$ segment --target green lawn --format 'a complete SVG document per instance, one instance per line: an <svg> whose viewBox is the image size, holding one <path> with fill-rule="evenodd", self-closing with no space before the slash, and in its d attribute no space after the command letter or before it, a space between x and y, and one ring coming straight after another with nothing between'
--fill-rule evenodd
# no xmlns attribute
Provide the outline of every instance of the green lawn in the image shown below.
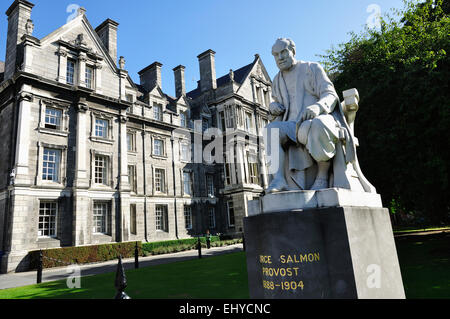
<svg viewBox="0 0 450 319"><path fill-rule="evenodd" d="M126 293L134 299L144 298L169 299L218 299L249 298L245 254L241 252L232 254L193 260L126 271L128 283ZM396 238L397 249L407 298L450 298L450 234L438 234L440 235L412 236ZM81 278L81 289L68 289L65 281L61 281L5 290L0 290L0 299L60 298L65 299L79 298L96 299L112 299L115 294L114 283L115 273Z"/></svg>
<svg viewBox="0 0 450 319"><path fill-rule="evenodd" d="M243 299L249 298L245 254L241 253L230 254L162 265L126 271L128 286L125 292L134 299L144 298L157 299L219 299L223 298L232 299L236 298ZM116 292L114 287L115 273L105 274L81 278L81 289L68 289L65 281L60 281L4 290L0 290L0 299L31 299L35 298L46 299L50 298L69 299L81 298L88 299L112 299Z"/></svg>

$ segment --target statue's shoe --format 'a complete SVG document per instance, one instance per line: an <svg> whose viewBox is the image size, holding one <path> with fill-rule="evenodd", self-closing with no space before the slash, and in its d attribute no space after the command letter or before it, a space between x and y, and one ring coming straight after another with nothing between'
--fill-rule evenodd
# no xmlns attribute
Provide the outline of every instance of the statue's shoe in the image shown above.
<svg viewBox="0 0 450 319"><path fill-rule="evenodd" d="M278 180L273 180L266 191L266 193L272 193L284 191L288 190L289 188L288 183L287 185L286 181L280 179Z"/></svg>
<svg viewBox="0 0 450 319"><path fill-rule="evenodd" d="M319 190L329 188L329 184L328 179L318 178L317 178L314 183L312 187L311 186L311 190Z"/></svg>

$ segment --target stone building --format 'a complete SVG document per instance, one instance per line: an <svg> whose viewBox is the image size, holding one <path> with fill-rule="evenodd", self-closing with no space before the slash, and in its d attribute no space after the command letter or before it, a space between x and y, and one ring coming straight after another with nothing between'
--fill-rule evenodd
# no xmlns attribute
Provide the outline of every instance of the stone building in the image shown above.
<svg viewBox="0 0 450 319"><path fill-rule="evenodd" d="M31 18L33 4L25 0L15 0L7 11L8 23L6 59L0 66L0 244L1 273L27 268L27 255L30 250L129 241L156 241L191 237L209 231L236 236L242 231L242 219L246 214L246 201L258 197L267 182L265 178L260 134L267 121L271 82L259 55L251 64L216 79L214 51L209 50L199 55L200 79L197 89L187 93L184 78L185 66L174 67L175 98L161 90L161 63L155 62L139 72L140 84L134 83L125 68L126 60L117 53L117 23L109 18L94 30L86 17L86 10L80 7L77 17L42 39L33 37L34 24ZM226 133L224 152L229 159L225 162L213 162L201 155L208 142L203 136L212 128L223 129Z"/></svg>

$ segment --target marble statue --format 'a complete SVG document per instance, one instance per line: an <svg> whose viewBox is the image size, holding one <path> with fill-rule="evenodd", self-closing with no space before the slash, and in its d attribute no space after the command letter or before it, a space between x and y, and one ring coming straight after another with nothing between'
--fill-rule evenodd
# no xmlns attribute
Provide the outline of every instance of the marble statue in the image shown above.
<svg viewBox="0 0 450 319"><path fill-rule="evenodd" d="M341 103L333 85L321 65L317 63L300 61L296 60L296 45L291 39L279 38L271 50L280 71L273 80L272 94L274 102L269 107L272 121L267 127L267 153L271 158L268 164L272 177L266 193L273 193L294 190L318 190L330 188L343 188L361 192L376 193L375 189L365 178L360 169L356 154L356 147L359 141L354 137L353 126L360 96L355 88L344 92L345 102ZM275 140L270 136L278 136Z"/></svg>

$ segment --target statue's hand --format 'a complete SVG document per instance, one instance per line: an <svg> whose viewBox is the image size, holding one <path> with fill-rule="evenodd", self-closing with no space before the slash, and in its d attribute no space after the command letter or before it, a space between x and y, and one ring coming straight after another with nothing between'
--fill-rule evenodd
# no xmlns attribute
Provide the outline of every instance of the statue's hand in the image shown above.
<svg viewBox="0 0 450 319"><path fill-rule="evenodd" d="M286 111L285 106L282 105L282 104L275 102L274 102L270 104L269 109L270 113L274 116L279 116L283 114Z"/></svg>
<svg viewBox="0 0 450 319"><path fill-rule="evenodd" d="M303 115L301 121L310 120L311 120L319 116L321 111L319 106L317 105L310 105L312 106L308 106L303 113Z"/></svg>

